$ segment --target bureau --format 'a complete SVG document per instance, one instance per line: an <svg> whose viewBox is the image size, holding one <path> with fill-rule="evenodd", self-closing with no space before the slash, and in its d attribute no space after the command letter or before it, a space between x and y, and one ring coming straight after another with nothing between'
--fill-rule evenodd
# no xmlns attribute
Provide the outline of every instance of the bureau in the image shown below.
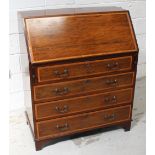
<svg viewBox="0 0 155 155"><path fill-rule="evenodd" d="M33 134L36 150L39 150L50 141L67 136L83 133L97 129L110 126L119 126L123 128L127 131L130 130L132 116L132 112L135 84L138 55L138 47L135 36L130 16L128 11L112 11L110 12L84 13L82 14L70 14L55 16L47 16L41 17L25 18L25 34L29 59L29 67L32 103L26 103L26 111L27 121Z"/></svg>

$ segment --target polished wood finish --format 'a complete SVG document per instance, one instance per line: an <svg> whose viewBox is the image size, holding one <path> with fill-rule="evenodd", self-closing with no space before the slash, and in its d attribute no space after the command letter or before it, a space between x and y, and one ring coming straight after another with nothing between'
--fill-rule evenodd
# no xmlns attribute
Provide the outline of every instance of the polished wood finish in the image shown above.
<svg viewBox="0 0 155 155"><path fill-rule="evenodd" d="M64 15L43 17L25 18L25 35L27 44L27 48L29 56L29 67L32 104L26 103L26 111L27 121L30 126L35 142L36 150L40 150L46 144L51 141L55 141L58 139L72 135L80 134L104 127L117 126L123 127L125 131L129 131L131 126L133 101L134 97L135 84L138 56L138 47L135 36L130 16L128 11L113 11L109 12L105 12Z"/></svg>
<svg viewBox="0 0 155 155"><path fill-rule="evenodd" d="M26 26L28 45L29 50L30 54L30 58L32 63L44 62L73 59L83 57L91 57L97 55L113 54L116 53L129 52L133 51L134 52L138 50L132 31L128 11L122 11L124 12L103 13L85 14L61 16L50 17L30 18L26 19Z"/></svg>
<svg viewBox="0 0 155 155"><path fill-rule="evenodd" d="M103 124L111 124L117 122L125 121L130 119L130 114L131 106L128 105L128 106L121 107L109 109L107 110L102 110L88 113L84 113L77 115L73 116L69 116L64 118L55 119L41 122L37 123L38 137L39 138L41 139L49 137L58 137L63 136L67 134L74 133L90 128L94 128L97 126L103 126Z"/></svg>
<svg viewBox="0 0 155 155"><path fill-rule="evenodd" d="M38 67L38 75L37 73L38 78L38 82L51 81L53 80L66 79L64 80L76 77L80 77L84 76L100 74L106 73L110 73L116 71L121 71L130 70L132 67L132 56L125 56L127 57L122 57L107 59L104 60L88 61L78 63L74 63L62 65Z"/></svg>
<svg viewBox="0 0 155 155"><path fill-rule="evenodd" d="M71 115L77 113L85 112L103 108L107 108L111 106L121 105L129 103L131 103L132 99L132 91L134 91L130 88L131 89L127 89L116 91L112 91L107 93L103 93L86 96L78 97L79 98L74 98L63 100L53 102L49 102L35 105L36 119L50 118L63 117L61 116Z"/></svg>
<svg viewBox="0 0 155 155"><path fill-rule="evenodd" d="M59 99L63 97L64 98L69 97L75 95L80 95L85 94L89 92L96 91L100 91L107 90L110 88L116 89L124 86L132 86L133 84L134 73L132 72L129 73L117 74L109 76L91 78L80 80L71 81L67 82L50 84L34 86L34 100L36 101L40 100L47 99L55 100L59 98Z"/></svg>

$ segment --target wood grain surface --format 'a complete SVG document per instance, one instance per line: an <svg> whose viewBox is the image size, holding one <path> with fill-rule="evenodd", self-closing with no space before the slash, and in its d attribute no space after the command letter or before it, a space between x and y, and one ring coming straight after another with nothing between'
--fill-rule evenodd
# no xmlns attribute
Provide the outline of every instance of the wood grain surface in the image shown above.
<svg viewBox="0 0 155 155"><path fill-rule="evenodd" d="M28 46L30 57L32 63L45 62L63 60L68 59L72 59L84 57L91 57L97 55L101 55L133 51L137 51L138 48L133 34L128 12L127 11L121 12L106 13L106 12L103 13L85 14L49 17L31 18L25 19L26 29L26 34L28 42Z"/></svg>

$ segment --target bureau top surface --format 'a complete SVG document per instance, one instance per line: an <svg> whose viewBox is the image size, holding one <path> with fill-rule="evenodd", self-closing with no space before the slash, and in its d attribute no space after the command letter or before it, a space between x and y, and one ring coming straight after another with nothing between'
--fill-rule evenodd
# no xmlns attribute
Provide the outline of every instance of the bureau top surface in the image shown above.
<svg viewBox="0 0 155 155"><path fill-rule="evenodd" d="M119 53L133 52L138 51L138 49L130 18L128 11L118 11L116 12L110 12L79 14L66 15L45 17L25 18L25 28L26 26L25 32L27 43L30 61L32 63L37 63L50 62L64 60L81 58L88 57Z"/></svg>

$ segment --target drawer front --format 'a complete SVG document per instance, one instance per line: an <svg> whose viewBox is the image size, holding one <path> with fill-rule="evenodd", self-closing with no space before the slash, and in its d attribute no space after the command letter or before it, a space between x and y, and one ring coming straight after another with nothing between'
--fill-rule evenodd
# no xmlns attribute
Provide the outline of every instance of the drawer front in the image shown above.
<svg viewBox="0 0 155 155"><path fill-rule="evenodd" d="M131 106L124 106L122 107L114 108L106 110L102 110L88 113L83 113L83 114L66 117L62 118L45 121L39 122L37 124L37 129L38 137L39 139L51 137L58 137L69 134L87 130L99 127L106 125L111 125L118 122L125 121L130 119L130 116Z"/></svg>
<svg viewBox="0 0 155 155"><path fill-rule="evenodd" d="M122 90L116 91L111 92L98 94L87 96L70 99L63 100L52 102L40 104L35 104L35 107L36 119L49 118L59 117L63 116L80 112L84 112L95 109L100 108L104 108L115 105L130 103L132 100L132 89L126 89Z"/></svg>
<svg viewBox="0 0 155 155"><path fill-rule="evenodd" d="M52 66L42 67L38 67L38 82L41 82L53 80L67 79L72 78L86 76L95 74L99 74L109 72L127 70L131 69L132 63L132 56L125 56L127 57L122 57L110 59L100 60L83 62L79 63L75 63L63 65Z"/></svg>
<svg viewBox="0 0 155 155"><path fill-rule="evenodd" d="M39 101L47 99L52 99L54 100L68 97L74 95L80 95L85 94L89 92L104 90L114 88L114 89L117 88L124 86L131 86L133 83L134 78L134 73L132 72L129 73L119 74L101 77L90 78L88 79L79 80L64 82L50 84L34 86L34 99L35 101Z"/></svg>

